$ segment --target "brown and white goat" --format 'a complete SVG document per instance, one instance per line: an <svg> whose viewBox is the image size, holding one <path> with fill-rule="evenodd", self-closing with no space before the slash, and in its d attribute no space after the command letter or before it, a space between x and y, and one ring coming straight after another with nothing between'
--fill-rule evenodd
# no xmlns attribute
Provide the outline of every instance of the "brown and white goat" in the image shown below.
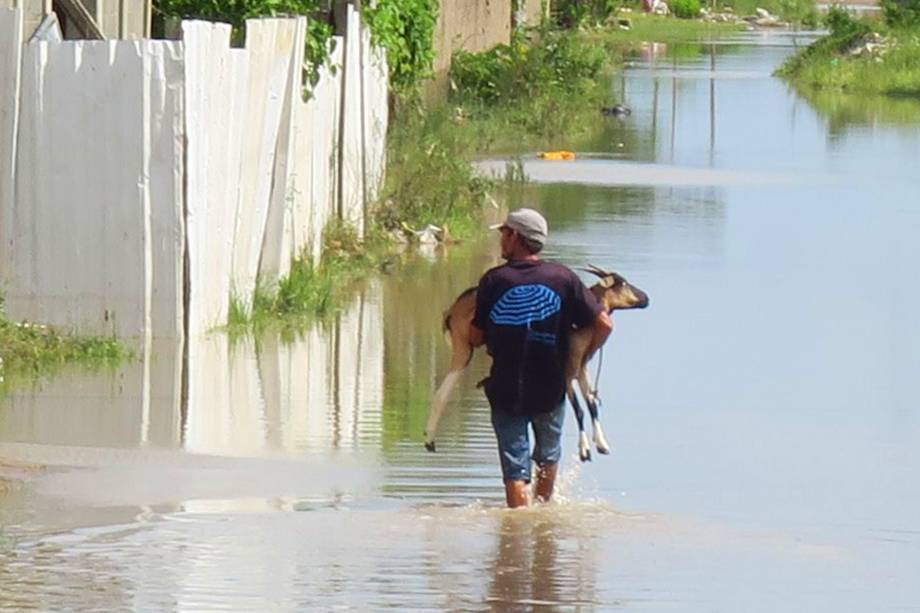
<svg viewBox="0 0 920 613"><path fill-rule="evenodd" d="M463 371L471 360L474 348L470 343L470 327L475 311L477 287L463 291L444 315L443 323L452 351L449 370L434 396L425 432L425 447L430 451L436 451L435 436L449 396ZM579 430L579 456L582 461L590 460L591 455L589 442L584 428L584 414L574 390L573 382L577 381L591 415L594 443L599 453L608 454L610 449L602 430L598 417L599 398L588 373L587 365L593 354L586 353L592 337L592 330L589 326L571 330L569 340L569 353L566 366L566 395L573 407ZM625 278L615 272L609 272L594 266L585 269L601 279L589 289L609 314L616 310L645 308L650 300L645 292L627 282Z"/></svg>

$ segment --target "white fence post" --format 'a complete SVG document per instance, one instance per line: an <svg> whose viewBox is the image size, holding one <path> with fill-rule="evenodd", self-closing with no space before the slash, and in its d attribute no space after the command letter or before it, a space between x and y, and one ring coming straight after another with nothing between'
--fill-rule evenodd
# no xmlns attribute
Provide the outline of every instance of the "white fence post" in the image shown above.
<svg viewBox="0 0 920 613"><path fill-rule="evenodd" d="M289 273L291 259L296 255L294 246L293 215L297 196L295 175L298 164L296 156L303 152L298 152L295 131L298 127L298 116L303 105L302 94L303 83L302 76L307 24L306 17L287 21L294 26L288 61L288 71L280 124L277 138L272 188L259 268L260 277L272 283Z"/></svg>
<svg viewBox="0 0 920 613"><path fill-rule="evenodd" d="M22 10L18 9L0 9L0 292L4 292L11 273L10 267L12 254L10 248L15 238L12 226L12 220L17 143L23 26Z"/></svg>
<svg viewBox="0 0 920 613"><path fill-rule="evenodd" d="M363 138L362 121L363 117L362 98L361 49L361 33L360 16L350 3L347 8L347 27L344 54L344 91L342 103L343 120L341 142L340 210L343 221L354 225L358 230L360 236L364 235L365 226L364 213L364 197L365 193L362 144Z"/></svg>

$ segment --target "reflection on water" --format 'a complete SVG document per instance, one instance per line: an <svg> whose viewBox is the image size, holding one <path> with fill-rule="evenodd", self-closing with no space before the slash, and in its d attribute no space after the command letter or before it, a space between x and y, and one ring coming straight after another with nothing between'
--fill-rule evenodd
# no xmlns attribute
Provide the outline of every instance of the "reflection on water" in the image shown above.
<svg viewBox="0 0 920 613"><path fill-rule="evenodd" d="M221 335L189 343L187 387L182 379L183 346L157 346L153 360L111 373L69 373L14 392L0 403L0 457L51 467L0 498L0 609L267 610L416 608L429 610L888 611L916 609L920 503L920 351L917 171L920 137L910 104L859 102L844 97L805 101L770 75L796 44L793 35L752 33L730 44L647 47L611 85L611 95L634 109L625 120L598 117L597 129L577 150L597 154L593 184L529 184L511 202L535 204L547 214L553 232L547 255L576 267L591 263L621 271L655 298L646 312L618 314L599 379L604 424L615 453L581 466L566 455L557 504L506 512L486 402L474 385L488 364L477 354L448 410L438 454L426 454L421 443L429 399L448 363L440 317L453 298L497 262L493 242L456 249L445 259L409 258L396 273L368 283L338 317L291 338L267 337L233 343ZM568 420L563 447L574 453L574 427ZM655 168L655 176L637 180L639 168Z"/></svg>
<svg viewBox="0 0 920 613"><path fill-rule="evenodd" d="M897 126L904 131L916 131L920 122L920 100L912 97L895 97L875 95L855 95L833 90L818 90L803 91L806 100L823 116L827 117L829 138L839 137L851 129L860 129L884 126Z"/></svg>
<svg viewBox="0 0 920 613"><path fill-rule="evenodd" d="M501 518L492 566L488 574L492 579L486 600L494 611L530 610L535 606L563 607L596 605L596 575L590 571L598 564L595 548L594 536L590 534L590 525L566 525L565 517L555 514L536 514L506 513ZM574 528L575 538L566 539L559 536ZM570 573L558 572L567 568L575 571Z"/></svg>

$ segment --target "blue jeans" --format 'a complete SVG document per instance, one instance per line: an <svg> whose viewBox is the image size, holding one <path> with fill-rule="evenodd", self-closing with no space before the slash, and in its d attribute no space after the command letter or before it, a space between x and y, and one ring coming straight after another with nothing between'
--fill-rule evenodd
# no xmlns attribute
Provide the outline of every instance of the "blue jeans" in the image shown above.
<svg viewBox="0 0 920 613"><path fill-rule="evenodd" d="M505 481L523 480L529 483L531 479L531 460L539 466L558 463L561 457L561 438L565 412L564 402L556 409L550 412L533 415L521 415L494 409L492 411L492 424L497 438L503 476ZM534 450L531 455L528 426L532 427L535 440Z"/></svg>

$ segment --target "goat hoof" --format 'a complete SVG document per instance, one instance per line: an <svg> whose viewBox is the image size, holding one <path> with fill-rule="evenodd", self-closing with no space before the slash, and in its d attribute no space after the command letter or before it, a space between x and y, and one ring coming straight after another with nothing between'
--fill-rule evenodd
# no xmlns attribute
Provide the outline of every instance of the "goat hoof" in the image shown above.
<svg viewBox="0 0 920 613"><path fill-rule="evenodd" d="M424 444L426 450L433 453L436 452L436 445L434 441L426 441Z"/></svg>
<svg viewBox="0 0 920 613"><path fill-rule="evenodd" d="M604 446L597 446L597 449L598 453L605 455L609 455L610 454L610 450L608 447Z"/></svg>
<svg viewBox="0 0 920 613"><path fill-rule="evenodd" d="M591 455L590 451L584 451L586 452L581 452L579 455L581 461L584 462L591 461Z"/></svg>

